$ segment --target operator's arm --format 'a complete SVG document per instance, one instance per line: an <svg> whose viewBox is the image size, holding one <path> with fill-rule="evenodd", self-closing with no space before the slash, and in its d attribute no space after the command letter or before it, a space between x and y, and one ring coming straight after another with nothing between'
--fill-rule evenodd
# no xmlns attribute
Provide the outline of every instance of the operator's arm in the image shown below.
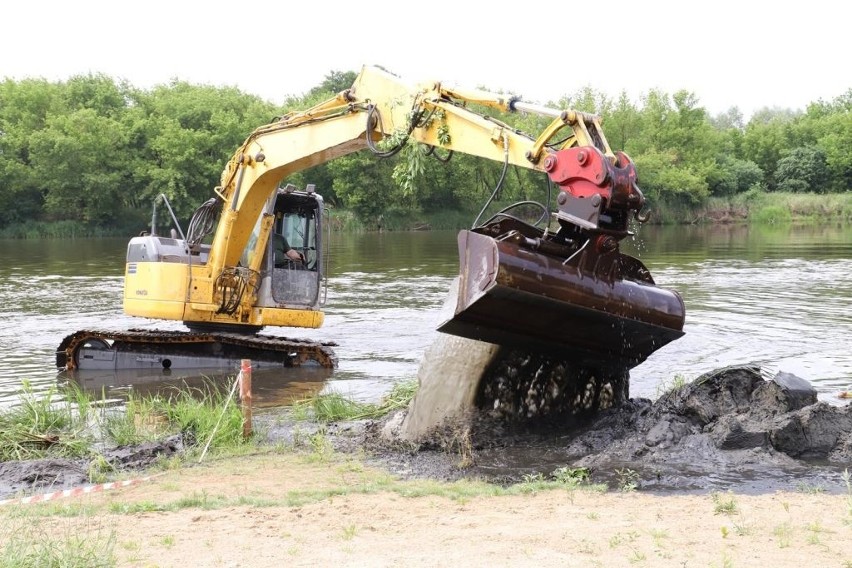
<svg viewBox="0 0 852 568"><path fill-rule="evenodd" d="M287 259L297 262L304 262L304 258L303 254L290 247L290 246L285 237L282 235L275 233L273 237L275 240L275 251L276 259L281 257L281 255L286 256ZM276 264L278 263L277 259Z"/></svg>

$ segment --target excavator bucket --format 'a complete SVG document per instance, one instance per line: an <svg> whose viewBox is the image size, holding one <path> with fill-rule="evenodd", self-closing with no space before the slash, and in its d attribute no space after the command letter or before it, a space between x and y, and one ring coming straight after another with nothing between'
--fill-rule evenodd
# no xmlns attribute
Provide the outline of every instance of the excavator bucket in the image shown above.
<svg viewBox="0 0 852 568"><path fill-rule="evenodd" d="M596 366L628 369L642 362L657 349L682 336L685 313L683 301L678 293L657 287L641 261L615 250L599 252L594 246L581 248L566 258L543 253L528 246L522 237L497 239L472 231L462 231L458 237L460 260L459 294L454 316L439 327L442 332L514 348L523 348L572 358L580 363Z"/></svg>

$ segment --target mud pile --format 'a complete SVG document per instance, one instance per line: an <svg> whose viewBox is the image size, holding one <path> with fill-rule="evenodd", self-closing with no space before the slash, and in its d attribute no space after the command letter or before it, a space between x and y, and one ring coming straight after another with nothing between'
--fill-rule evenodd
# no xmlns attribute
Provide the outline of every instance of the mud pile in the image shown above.
<svg viewBox="0 0 852 568"><path fill-rule="evenodd" d="M0 462L0 500L18 494L25 494L66 489L85 485L89 483L90 468L93 467L91 460L81 459L48 458L32 460ZM159 459L184 452L184 435L176 435L159 442L148 442L131 446L123 446L105 450L100 454L109 466L116 471L139 470L152 465Z"/></svg>
<svg viewBox="0 0 852 568"><path fill-rule="evenodd" d="M652 489L699 489L728 488L765 490L775 487L791 489L794 481L825 486L827 478L839 483L839 472L852 463L852 405L836 406L818 401L815 389L805 380L783 372L767 380L756 366L746 365L721 369L707 374L653 402L647 399L629 399L620 405L592 414L562 414L530 421L509 420L497 410L486 408L435 429L418 442L421 453L441 449L458 453L457 464L468 465L466 475L514 482L529 473L547 473L564 466L589 468L594 479L607 482L628 469L641 487ZM412 472L429 459L422 456L396 461Z"/></svg>
<svg viewBox="0 0 852 568"><path fill-rule="evenodd" d="M849 464L852 460L852 405L836 406L817 401L816 390L806 380L781 372L770 380L765 380L756 366L729 367L704 375L690 384L664 395L654 403L644 399L632 400L627 404L604 412L575 432L565 450L565 456L576 459L576 465L598 468L614 463L633 463L660 468L675 464L715 472L752 465L798 466L798 459L821 463Z"/></svg>

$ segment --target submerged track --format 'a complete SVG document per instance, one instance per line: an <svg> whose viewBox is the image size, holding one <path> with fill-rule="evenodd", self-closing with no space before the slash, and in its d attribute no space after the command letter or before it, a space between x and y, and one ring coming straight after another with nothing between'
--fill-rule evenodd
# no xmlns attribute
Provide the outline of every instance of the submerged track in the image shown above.
<svg viewBox="0 0 852 568"><path fill-rule="evenodd" d="M249 359L277 364L286 367L297 367L305 365L313 365L334 369L337 365L337 357L332 348L336 344L329 342L319 342L266 335L247 335L232 333L216 333L130 329L125 331L103 330L81 330L64 337L56 352L56 367L71 370L80 368L78 355L82 347L95 344L115 352L162 356L171 355L216 357L224 359Z"/></svg>

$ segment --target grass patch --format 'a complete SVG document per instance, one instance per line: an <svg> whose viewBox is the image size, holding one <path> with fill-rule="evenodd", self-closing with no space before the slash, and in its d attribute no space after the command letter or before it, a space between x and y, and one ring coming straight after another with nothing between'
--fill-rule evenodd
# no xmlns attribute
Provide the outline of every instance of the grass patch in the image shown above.
<svg viewBox="0 0 852 568"><path fill-rule="evenodd" d="M299 420L314 420L321 423L328 423L341 421L379 418L393 411L406 407L414 397L418 386L416 380L397 382L388 394L378 403L365 403L356 401L335 392L321 394L296 401L292 405L293 416Z"/></svg>
<svg viewBox="0 0 852 568"><path fill-rule="evenodd" d="M760 224L815 223L852 223L852 192L826 194L804 193L770 192L753 189L742 193L728 197L711 197L698 203L685 203L676 199L658 199L649 205L652 212L651 222L655 224L690 224L740 222Z"/></svg>
<svg viewBox="0 0 852 568"><path fill-rule="evenodd" d="M229 452L239 452L252 443L242 437L242 416L239 406L233 402L230 391L225 387L209 383L201 387L176 389L170 394L145 397L130 395L123 409L110 409L101 413L100 426L105 440L119 446L161 439L182 432L186 444L191 447L186 457L192 457L210 441L210 449Z"/></svg>
<svg viewBox="0 0 852 568"><path fill-rule="evenodd" d="M789 208L782 205L769 205L760 208L750 215L749 219L754 222L761 224L782 224L789 223L793 220L793 216Z"/></svg>
<svg viewBox="0 0 852 568"><path fill-rule="evenodd" d="M784 522L773 529L773 533L777 540L779 548L786 548L790 546L793 532L792 528L788 522Z"/></svg>
<svg viewBox="0 0 852 568"><path fill-rule="evenodd" d="M116 561L114 553L115 537L112 531L100 529L96 530L94 536L79 536L88 531L81 531L79 519L69 523L59 536L50 535L40 524L40 519L27 516L15 519L7 517L0 528L0 568L58 567L67 568L94 568L116 566Z"/></svg>
<svg viewBox="0 0 852 568"><path fill-rule="evenodd" d="M210 384L203 388L179 390L175 395L167 399L157 398L152 406L155 413L163 416L173 431L188 434L201 446L210 441L210 447L222 450L244 446L246 442L242 435L242 416L239 406L233 402L227 389Z"/></svg>
<svg viewBox="0 0 852 568"><path fill-rule="evenodd" d="M719 514L732 515L736 514L738 510L735 498L732 494L727 494L727 498L720 493L715 492L711 495L711 499L714 505L714 514Z"/></svg>
<svg viewBox="0 0 852 568"><path fill-rule="evenodd" d="M123 407L109 407L93 400L73 383L60 387L52 387L43 393L35 393L31 385L25 381L19 394L17 405L0 410L0 461L27 460L55 457L90 457L89 480L103 482L114 470L96 448L129 445L160 439L179 433L183 433L185 444L191 448L187 455L191 456L209 441L211 450L238 452L240 448L251 444L242 438L242 416L238 405L233 403L229 391L211 384L201 388L176 389L171 396L142 397L131 394Z"/></svg>
<svg viewBox="0 0 852 568"><path fill-rule="evenodd" d="M19 403L0 412L0 461L36 459L49 456L60 457L79 457L90 453L92 440L87 434L88 411L77 411L70 400L83 401L83 395L78 392L72 393L72 397L60 397L57 387L51 387L44 395L37 395L28 381L24 381L19 396ZM88 409L88 403L83 406Z"/></svg>
<svg viewBox="0 0 852 568"><path fill-rule="evenodd" d="M796 491L800 493L811 494L820 494L825 492L825 488L821 485L815 485L804 482L800 482L796 484Z"/></svg>

